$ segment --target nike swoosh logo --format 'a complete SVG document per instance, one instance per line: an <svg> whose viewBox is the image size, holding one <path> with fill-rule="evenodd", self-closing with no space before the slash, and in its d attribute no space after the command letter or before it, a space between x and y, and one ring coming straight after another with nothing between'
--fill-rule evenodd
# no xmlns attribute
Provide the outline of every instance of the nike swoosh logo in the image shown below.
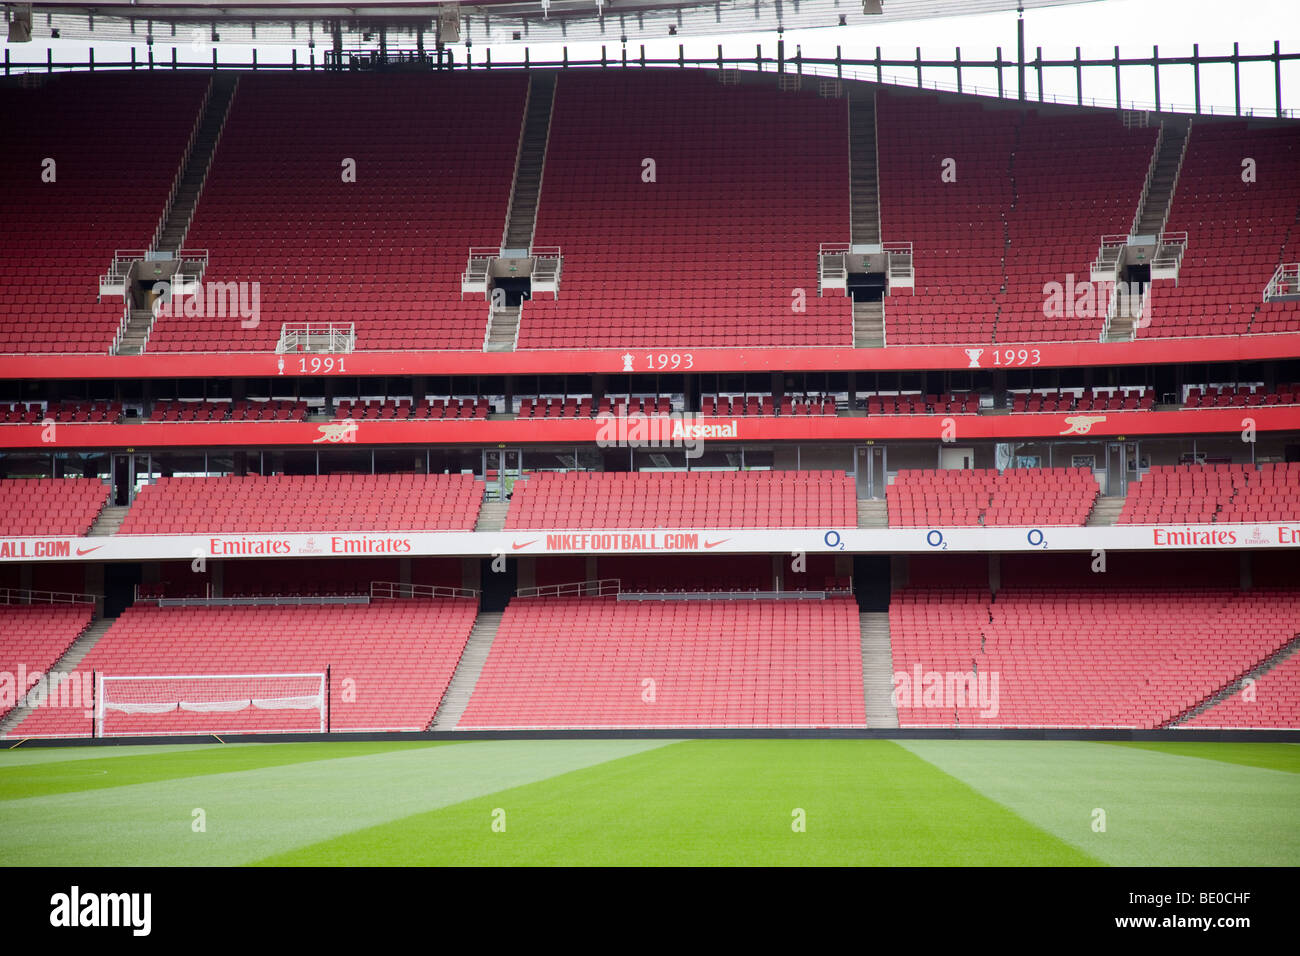
<svg viewBox="0 0 1300 956"><path fill-rule="evenodd" d="M77 548L76 552L78 556L83 556L97 550L101 549L104 546L95 546L87 549Z"/></svg>
<svg viewBox="0 0 1300 956"><path fill-rule="evenodd" d="M538 542L541 539L533 539L533 540L521 544L519 543L512 543L512 550L519 550L527 547Z"/></svg>
<svg viewBox="0 0 1300 956"><path fill-rule="evenodd" d="M706 549L709 549L731 540L732 539L721 539L720 540L711 542L705 539L704 545Z"/></svg>

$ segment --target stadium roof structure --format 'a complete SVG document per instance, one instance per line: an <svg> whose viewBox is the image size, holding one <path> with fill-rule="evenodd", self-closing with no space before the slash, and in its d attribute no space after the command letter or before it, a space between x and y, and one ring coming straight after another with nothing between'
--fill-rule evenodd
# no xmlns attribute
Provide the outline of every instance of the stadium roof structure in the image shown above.
<svg viewBox="0 0 1300 956"><path fill-rule="evenodd" d="M2 3L9 23L31 11L31 35L133 42L188 40L195 27L206 28L224 42L252 44L309 44L333 42L336 30L348 47L376 43L381 32L389 46L436 40L440 34L445 40L502 43L663 38L858 25L868 22L894 22L1096 2L1092 0L659 0L478 0L472 3L438 3L421 0L334 3L323 0L234 0L102 0L92 3L55 1L31 3ZM10 42L24 39L10 28Z"/></svg>

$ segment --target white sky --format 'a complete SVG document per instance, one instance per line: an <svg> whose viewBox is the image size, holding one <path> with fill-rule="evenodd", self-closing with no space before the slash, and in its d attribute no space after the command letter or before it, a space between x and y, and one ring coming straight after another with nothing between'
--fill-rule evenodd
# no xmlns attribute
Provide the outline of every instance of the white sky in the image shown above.
<svg viewBox="0 0 1300 956"><path fill-rule="evenodd" d="M1026 11L1026 53L1031 60L1040 45L1046 58L1071 59L1078 45L1084 57L1111 57L1118 43L1122 56L1149 56L1157 43L1162 55L1189 55L1197 42L1203 55L1230 54L1235 41L1243 54L1272 52L1274 40L1282 40L1282 53L1297 53L1295 39L1300 33L1300 0L1102 0L1071 6ZM1015 55L1017 14L1011 12L903 23L786 31L787 56L801 46L806 55L833 57L838 44L845 56L872 57L878 44L885 57L914 57L918 44L924 58L951 58L960 43L964 59L992 59L999 45L1005 58ZM646 43L648 57L675 57L681 41L688 55L713 56L720 42L726 55L752 56L758 43L766 54L776 54L776 34L771 32L694 39L670 38ZM1244 65L1241 70L1242 108L1271 116L1275 106L1274 75L1271 63ZM85 60L89 45L83 41L48 39L38 18L32 43L5 45L13 61L44 61L47 49L53 49L55 58ZM1230 113L1234 106L1232 67L1202 67L1202 109ZM1192 110L1192 69L1188 67L1161 70L1162 107ZM1124 101L1147 107L1153 103L1152 70L1127 67L1122 78ZM1114 106L1113 69L1085 70L1084 98ZM1282 66L1283 109L1300 110L1300 61ZM1044 92L1073 102L1076 82L1072 71L1046 72ZM995 91L997 79L993 71L962 70L966 90ZM247 63L252 55L248 46L217 44L221 62ZM97 61L129 58L128 44L94 43ZM262 63L289 62L292 47L266 45L257 52ZM521 44L492 45L493 62L521 59ZM570 59L599 58L599 43L570 43ZM924 81L955 88L954 70L926 70ZM560 59L560 45L530 45L533 60ZM180 44L177 55L183 61L211 57ZM170 61L171 46L155 44L155 58ZM915 71L896 70L899 82L915 85ZM1008 95L1015 95L1015 70L1004 71ZM1036 99L1035 74L1029 69L1026 79L1030 97ZM474 61L483 60L485 47L474 44ZM629 58L639 55L639 40L629 44ZM617 42L607 47L611 59L620 55ZM299 62L307 62L308 49L298 48ZM456 48L457 61L464 61L464 46ZM136 54L143 60L146 48L140 44Z"/></svg>

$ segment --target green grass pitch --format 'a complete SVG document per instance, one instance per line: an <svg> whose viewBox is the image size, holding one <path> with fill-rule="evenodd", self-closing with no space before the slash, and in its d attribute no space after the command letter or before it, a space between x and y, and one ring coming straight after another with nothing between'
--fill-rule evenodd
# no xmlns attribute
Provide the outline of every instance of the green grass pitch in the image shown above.
<svg viewBox="0 0 1300 956"><path fill-rule="evenodd" d="M0 750L0 865L674 865L1299 865L1300 861L1300 746L1283 744L1117 744L1084 742L817 740L601 740L556 741L356 742L245 744L179 743L171 746Z"/></svg>

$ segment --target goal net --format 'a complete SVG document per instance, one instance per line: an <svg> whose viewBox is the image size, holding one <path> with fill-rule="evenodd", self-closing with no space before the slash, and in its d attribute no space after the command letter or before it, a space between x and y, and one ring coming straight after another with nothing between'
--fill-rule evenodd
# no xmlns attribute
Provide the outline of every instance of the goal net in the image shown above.
<svg viewBox="0 0 1300 956"><path fill-rule="evenodd" d="M133 676L99 675L96 688L95 719L99 736L262 733L287 732L324 732L326 728L327 693L325 673L300 673L294 674Z"/></svg>

